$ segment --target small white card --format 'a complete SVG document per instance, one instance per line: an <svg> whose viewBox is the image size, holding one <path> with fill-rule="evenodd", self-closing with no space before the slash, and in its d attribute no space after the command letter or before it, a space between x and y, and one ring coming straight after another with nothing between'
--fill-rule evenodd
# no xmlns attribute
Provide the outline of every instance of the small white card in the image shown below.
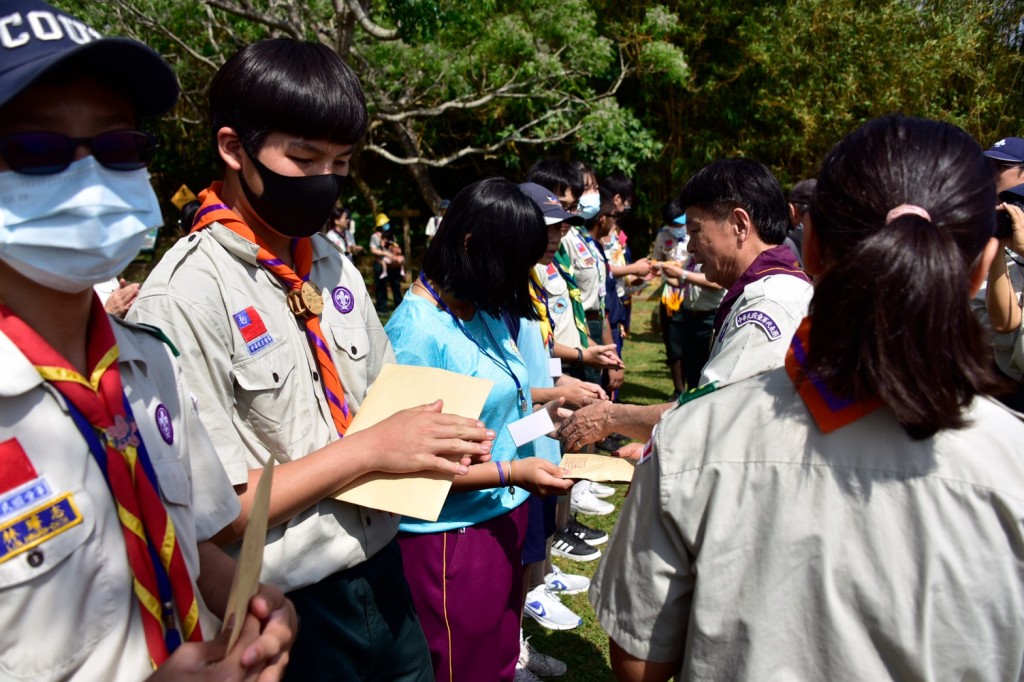
<svg viewBox="0 0 1024 682"><path fill-rule="evenodd" d="M559 378L562 374L562 367L561 358L549 358L549 373L552 378Z"/></svg>
<svg viewBox="0 0 1024 682"><path fill-rule="evenodd" d="M516 447L520 447L552 432L555 428L547 409L539 409L530 415L508 425L509 432Z"/></svg>

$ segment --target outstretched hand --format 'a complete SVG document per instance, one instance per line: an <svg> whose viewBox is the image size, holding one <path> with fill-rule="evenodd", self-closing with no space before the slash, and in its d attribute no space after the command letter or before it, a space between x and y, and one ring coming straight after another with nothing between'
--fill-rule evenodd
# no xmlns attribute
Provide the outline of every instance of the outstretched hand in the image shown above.
<svg viewBox="0 0 1024 682"><path fill-rule="evenodd" d="M448 474L465 475L470 464L489 461L491 448L497 435L478 420L442 413L442 401L438 400L433 403L400 411L367 430L345 437L350 439L370 442L360 450L373 457L375 470L392 473L411 473L421 471L435 471Z"/></svg>
<svg viewBox="0 0 1024 682"><path fill-rule="evenodd" d="M606 401L599 401L574 411L570 416L563 421L557 433L557 437L562 441L567 451L574 452L578 451L584 446L601 440L612 432L610 425L610 416L614 407L613 403Z"/></svg>

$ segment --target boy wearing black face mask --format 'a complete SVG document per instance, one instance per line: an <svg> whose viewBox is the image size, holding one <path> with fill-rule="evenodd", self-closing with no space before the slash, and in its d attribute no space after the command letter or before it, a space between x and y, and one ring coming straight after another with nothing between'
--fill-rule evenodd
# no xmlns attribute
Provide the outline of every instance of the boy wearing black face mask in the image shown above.
<svg viewBox="0 0 1024 682"><path fill-rule="evenodd" d="M354 145L365 131L367 116L361 87L349 67L326 46L279 38L250 45L227 61L211 83L210 105L218 152L226 167L224 180L205 190L192 232L167 253L142 289L133 316L160 325L181 349L183 363L224 467L242 502L243 512L219 539L231 543L243 533L256 479L270 458L277 460L263 577L290 593L303 624L287 673L292 678L428 680L432 664L413 609L395 540L397 516L336 501L330 495L371 470L404 473L426 470L465 474L471 457L486 457L494 434L477 421L439 414L440 403L402 412L374 427L342 438L382 365L395 359L358 270L318 233L340 193Z"/></svg>

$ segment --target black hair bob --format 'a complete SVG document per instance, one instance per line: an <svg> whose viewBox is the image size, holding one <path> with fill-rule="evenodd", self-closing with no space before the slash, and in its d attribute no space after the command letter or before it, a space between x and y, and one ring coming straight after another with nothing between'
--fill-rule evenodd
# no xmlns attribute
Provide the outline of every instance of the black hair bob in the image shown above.
<svg viewBox="0 0 1024 682"><path fill-rule="evenodd" d="M424 274L438 287L460 300L473 302L478 308L494 316L507 313L513 317L539 319L529 296L529 272L543 254L547 245L547 229L541 210L517 185L504 178L489 178L474 183L461 190L452 201L424 257L422 268Z"/></svg>
<svg viewBox="0 0 1024 682"><path fill-rule="evenodd" d="M210 110L214 136L221 127L230 127L237 133L247 154L253 157L259 152L268 134L274 131L344 145L357 143L366 131L368 118L363 91L357 77L341 57L325 45L285 38L260 41L247 46L228 59L213 78L209 91Z"/></svg>
<svg viewBox="0 0 1024 682"><path fill-rule="evenodd" d="M571 162L553 158L538 160L529 170L525 181L538 184L552 192L559 195L563 194L570 190L577 201L580 197L584 188L584 180L583 173Z"/></svg>
<svg viewBox="0 0 1024 682"><path fill-rule="evenodd" d="M735 158L716 161L703 167L688 180L677 200L680 208L684 210L694 206L710 212L715 219L722 220L735 208L742 208L750 217L760 239L767 244L777 245L783 242L788 230L788 207L781 185L768 168L754 160Z"/></svg>

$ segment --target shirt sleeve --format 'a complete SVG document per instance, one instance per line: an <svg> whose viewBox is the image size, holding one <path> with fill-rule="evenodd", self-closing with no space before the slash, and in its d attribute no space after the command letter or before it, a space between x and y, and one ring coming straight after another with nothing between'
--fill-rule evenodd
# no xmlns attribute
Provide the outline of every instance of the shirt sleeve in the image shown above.
<svg viewBox="0 0 1024 682"><path fill-rule="evenodd" d="M659 465L657 443L652 443L652 454L638 465L620 517L592 583L589 595L601 626L622 649L641 660L660 662L672 661L683 656L694 583L691 558L679 533L663 510L663 481Z"/></svg>
<svg viewBox="0 0 1024 682"><path fill-rule="evenodd" d="M782 366L793 335L807 311L807 303L792 299L784 302L759 295L748 302L741 301L738 308L727 322L713 343L710 359L703 369L699 382L701 386L714 381L719 387L737 382ZM810 297L810 288L808 284L807 301Z"/></svg>
<svg viewBox="0 0 1024 682"><path fill-rule="evenodd" d="M196 403L200 418L232 485L240 485L248 481L247 453L229 410L234 406L233 371L231 354L213 319L217 312L208 310L198 301L187 301L167 292L140 297L130 310L130 317L135 321L159 326L181 352L180 362L192 397Z"/></svg>

